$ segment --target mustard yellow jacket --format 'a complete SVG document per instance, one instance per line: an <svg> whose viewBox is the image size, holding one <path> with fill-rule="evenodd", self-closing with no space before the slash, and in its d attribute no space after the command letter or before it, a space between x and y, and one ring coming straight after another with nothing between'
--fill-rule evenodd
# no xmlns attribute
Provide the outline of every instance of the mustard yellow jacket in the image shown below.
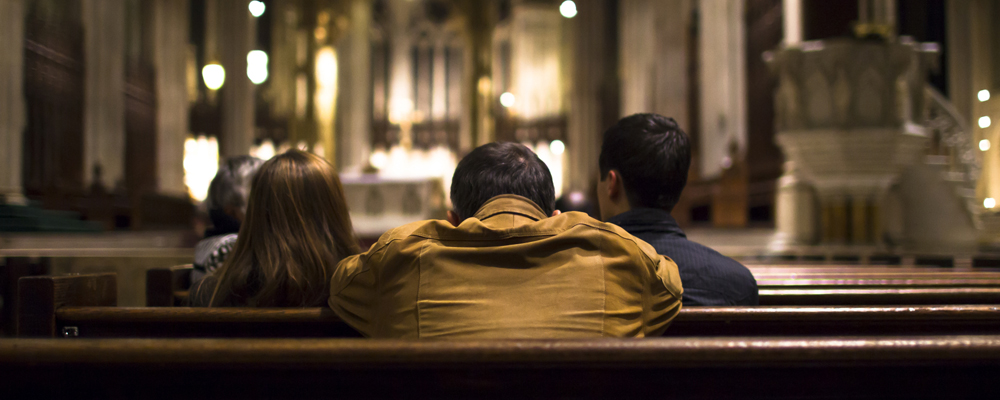
<svg viewBox="0 0 1000 400"><path fill-rule="evenodd" d="M617 226L595 220L583 213L571 212L548 218L532 201L512 194L492 198L476 214L456 227L446 221L434 220L407 224L385 233L367 252L344 259L336 268L331 279L329 306L349 324L366 336L392 338L522 338L639 337L660 335L681 308L682 287L676 263Z"/></svg>

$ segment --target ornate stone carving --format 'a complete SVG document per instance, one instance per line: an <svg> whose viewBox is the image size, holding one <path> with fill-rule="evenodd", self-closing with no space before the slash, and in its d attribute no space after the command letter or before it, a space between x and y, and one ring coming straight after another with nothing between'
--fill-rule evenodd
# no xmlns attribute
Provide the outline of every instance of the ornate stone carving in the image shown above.
<svg viewBox="0 0 1000 400"><path fill-rule="evenodd" d="M812 187L818 199L818 211L805 206L812 192L800 188L785 190L778 200L778 214L784 216L785 223L779 223L779 238L789 243L807 243L811 233L818 232L824 243L877 244L881 238L880 215L888 189L899 177L903 169L923 160L928 139L925 129L927 98L924 92L926 72L936 61L936 49L910 42L889 42L843 39L821 42L807 42L797 47L784 48L764 55L778 79L775 98L777 142L795 168L788 171L783 179ZM820 221L816 230L790 221Z"/></svg>

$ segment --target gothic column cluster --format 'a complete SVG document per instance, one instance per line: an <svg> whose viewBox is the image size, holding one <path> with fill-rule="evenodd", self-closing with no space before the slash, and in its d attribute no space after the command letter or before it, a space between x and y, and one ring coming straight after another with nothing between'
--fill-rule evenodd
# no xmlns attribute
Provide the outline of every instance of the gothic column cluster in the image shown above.
<svg viewBox="0 0 1000 400"><path fill-rule="evenodd" d="M360 172L367 163L371 150L369 133L372 129L371 48L370 32L372 20L372 0L355 0L350 3L350 27L338 50L341 62L340 97L345 100L339 102L338 134L341 144L337 159L341 172Z"/></svg>
<svg viewBox="0 0 1000 400"><path fill-rule="evenodd" d="M83 0L82 5L82 16L84 31L85 80L84 85L84 185L98 184L111 191L124 180L125 124L125 23L125 0Z"/></svg>
<svg viewBox="0 0 1000 400"><path fill-rule="evenodd" d="M256 29L254 18L247 12L247 2L243 0L208 0L208 4L215 3L218 21L209 28L215 30L214 35L218 39L217 56L227 71L225 83L221 95L221 118L220 159L235 156L248 154L254 142L255 134L255 86L246 75L247 55L255 47Z"/></svg>
<svg viewBox="0 0 1000 400"><path fill-rule="evenodd" d="M584 191L589 190L598 177L597 159L600 153L603 131L608 123L605 110L615 104L608 104L613 98L611 94L614 82L614 64L609 65L607 61L617 56L613 53L614 43L608 43L615 37L605 12L609 2L602 0L578 3L579 12L577 16L569 21L572 38L570 44L572 55L570 63L572 69L569 96L567 132L568 156L565 185L566 189Z"/></svg>
<svg viewBox="0 0 1000 400"><path fill-rule="evenodd" d="M24 62L23 58L24 26L25 11L24 0L5 0L0 3L0 54L4 54L0 59L0 204L25 205L26 201L22 190L22 148L26 109L23 91Z"/></svg>
<svg viewBox="0 0 1000 400"><path fill-rule="evenodd" d="M187 0L156 0L154 7L155 24L154 33L155 51L153 60L156 72L157 116L157 152L158 192L178 196L187 196L184 180L183 159L184 155L184 142L188 132L188 120L189 98L187 85L188 29L189 4Z"/></svg>

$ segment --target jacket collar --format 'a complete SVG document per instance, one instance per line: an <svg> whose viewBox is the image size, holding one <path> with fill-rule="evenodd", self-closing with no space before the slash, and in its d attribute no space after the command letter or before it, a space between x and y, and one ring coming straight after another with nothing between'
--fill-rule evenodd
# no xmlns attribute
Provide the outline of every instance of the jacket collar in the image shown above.
<svg viewBox="0 0 1000 400"><path fill-rule="evenodd" d="M607 222L620 226L631 234L650 232L669 234L687 238L685 234L680 228L675 219L671 216L669 212L659 209L649 208L636 208L610 218Z"/></svg>
<svg viewBox="0 0 1000 400"><path fill-rule="evenodd" d="M530 200L521 196L510 194L495 196L489 200L477 211L473 217L483 221L499 214L517 214L538 221L547 217L540 207Z"/></svg>

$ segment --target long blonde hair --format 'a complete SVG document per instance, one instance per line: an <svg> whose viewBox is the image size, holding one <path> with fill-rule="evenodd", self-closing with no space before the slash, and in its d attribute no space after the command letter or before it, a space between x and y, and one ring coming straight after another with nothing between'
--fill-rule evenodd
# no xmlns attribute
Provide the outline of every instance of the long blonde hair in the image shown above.
<svg viewBox="0 0 1000 400"><path fill-rule="evenodd" d="M252 181L246 217L241 227L234 249L222 266L215 273L216 285L210 302L211 306L292 307L308 307L326 304L330 275L339 261L361 251L354 235L341 183L333 166L318 156L303 151L291 150L264 163Z"/></svg>

